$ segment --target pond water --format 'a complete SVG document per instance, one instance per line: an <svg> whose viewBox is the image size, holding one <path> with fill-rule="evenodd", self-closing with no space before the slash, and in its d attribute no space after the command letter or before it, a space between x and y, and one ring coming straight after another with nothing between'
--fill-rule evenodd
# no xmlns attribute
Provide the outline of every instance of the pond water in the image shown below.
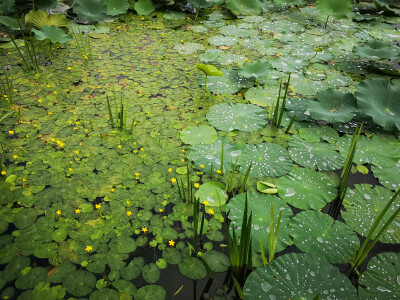
<svg viewBox="0 0 400 300"><path fill-rule="evenodd" d="M225 8L206 9L197 21L192 14L155 12L145 17L131 13L94 25L79 25L88 58L83 58L75 40L60 47L54 43L50 62L47 41L35 42L41 72L24 72L18 51L6 40L0 44L1 65L13 82L13 105L2 103L1 116L12 110L13 115L0 121L2 174L0 178L0 287L2 299L88 299L234 299L238 298L229 273L229 253L225 236L224 218L229 210L229 220L239 235L246 196L224 192L231 187L237 194L249 168L246 187L252 219L253 272L244 285L245 299L258 299L258 290L268 294L270 299L299 296L311 298L320 293L322 299L340 299L342 294L358 297L356 289L345 275L347 259L364 239L376 218L400 186L399 97L399 70L394 58L372 62L367 54L361 58L352 48L377 40L393 51L399 51L400 36L395 28L400 22L397 16L378 16L371 21L329 19L325 29L326 18L315 6L285 7L270 4L260 16L236 18ZM397 216L361 267L360 290L361 299L368 299L366 293L395 299L400 290L393 276L399 275L398 254L381 257L375 254L400 252L400 223ZM337 222L328 216L330 206L337 194L337 186L355 128L362 122L365 130L359 140L346 196ZM259 237L266 251L272 202L276 221L281 211L282 221L276 246L276 264L263 267ZM194 247L216 275L211 283L205 265L190 248L194 236L193 205L189 200L198 197L200 201L200 218L204 216L204 234ZM283 95L289 74L288 98L280 129L271 124L277 94ZM382 88L384 109L366 109L366 95ZM206 93L204 74L195 66L200 63L214 64L224 76L208 76ZM383 267L375 286L365 265L373 256L371 268ZM319 285L306 281L316 274L336 279ZM290 282L290 293L270 279L277 273L282 286ZM383 222L400 207L397 197ZM112 128L119 118L126 119L124 129ZM17 37L16 43L26 52L24 41ZM285 133L294 114L294 125ZM91 55L88 50L87 36L90 40ZM231 173L237 161L237 172Z"/></svg>

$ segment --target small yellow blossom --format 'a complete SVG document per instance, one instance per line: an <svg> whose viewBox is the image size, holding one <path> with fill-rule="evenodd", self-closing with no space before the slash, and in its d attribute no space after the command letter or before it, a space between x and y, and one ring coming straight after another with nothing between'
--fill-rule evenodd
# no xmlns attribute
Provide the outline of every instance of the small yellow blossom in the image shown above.
<svg viewBox="0 0 400 300"><path fill-rule="evenodd" d="M169 242L169 246L174 247L175 243L175 241L171 240Z"/></svg>
<svg viewBox="0 0 400 300"><path fill-rule="evenodd" d="M52 115L53 113L52 112L48 112L48 115Z"/></svg>
<svg viewBox="0 0 400 300"><path fill-rule="evenodd" d="M132 214L132 212L131 211L127 211L126 215L129 216L133 215Z"/></svg>
<svg viewBox="0 0 400 300"><path fill-rule="evenodd" d="M116 146L120 149L123 147L120 145Z"/></svg>
<svg viewBox="0 0 400 300"><path fill-rule="evenodd" d="M185 68L183 69L187 71L188 69L189 68Z"/></svg>
<svg viewBox="0 0 400 300"><path fill-rule="evenodd" d="M161 74L161 71L157 71L158 74Z"/></svg>
<svg viewBox="0 0 400 300"><path fill-rule="evenodd" d="M25 44L23 43L19 44L22 46L25 46Z"/></svg>
<svg viewBox="0 0 400 300"><path fill-rule="evenodd" d="M3 175L3 176L7 174L6 171L2 170L4 171L1 171L1 175Z"/></svg>
<svg viewBox="0 0 400 300"><path fill-rule="evenodd" d="M10 134L11 135L15 134L14 133L14 131L11 130L7 132Z"/></svg>
<svg viewBox="0 0 400 300"><path fill-rule="evenodd" d="M128 199L126 202L127 205L130 205L130 201Z"/></svg>
<svg viewBox="0 0 400 300"><path fill-rule="evenodd" d="M181 159L181 162L185 162L185 159Z"/></svg>
<svg viewBox="0 0 400 300"><path fill-rule="evenodd" d="M57 140L56 142L59 147L62 148L65 146L65 143L61 142L63 141Z"/></svg>
<svg viewBox="0 0 400 300"><path fill-rule="evenodd" d="M72 68L71 67L67 67L68 70L72 70Z"/></svg>
<svg viewBox="0 0 400 300"><path fill-rule="evenodd" d="M79 150L75 150L74 152L75 154L79 154Z"/></svg>
<svg viewBox="0 0 400 300"><path fill-rule="evenodd" d="M217 173L220 174L222 173L221 170L216 170Z"/></svg>
<svg viewBox="0 0 400 300"><path fill-rule="evenodd" d="M40 103L42 102L42 99L39 99L37 100L39 104Z"/></svg>
<svg viewBox="0 0 400 300"><path fill-rule="evenodd" d="M184 153L185 153L185 149L182 149L181 152Z"/></svg>
<svg viewBox="0 0 400 300"><path fill-rule="evenodd" d="M125 73L123 70L122 75L126 75L126 71Z"/></svg>
<svg viewBox="0 0 400 300"><path fill-rule="evenodd" d="M147 227L144 227L140 230L144 233L148 232L148 231Z"/></svg>
<svg viewBox="0 0 400 300"><path fill-rule="evenodd" d="M164 210L160 208L159 211L161 214Z"/></svg>
<svg viewBox="0 0 400 300"><path fill-rule="evenodd" d="M161 36L164 36L166 34L162 33L161 32Z"/></svg>
<svg viewBox="0 0 400 300"><path fill-rule="evenodd" d="M55 138L53 138L49 139L53 142L55 141Z"/></svg>
<svg viewBox="0 0 400 300"><path fill-rule="evenodd" d="M59 208L56 212L57 215L61 215L61 210Z"/></svg>
<svg viewBox="0 0 400 300"><path fill-rule="evenodd" d="M170 169L169 167L168 172L172 173L173 171L171 167Z"/></svg>
<svg viewBox="0 0 400 300"><path fill-rule="evenodd" d="M76 215L77 214L79 214L83 211L82 210L78 208L78 209L75 210Z"/></svg>
<svg viewBox="0 0 400 300"><path fill-rule="evenodd" d="M214 214L214 210L213 209L209 209L207 212L208 214L213 215Z"/></svg>
<svg viewBox="0 0 400 300"><path fill-rule="evenodd" d="M249 60L248 59L248 63L251 63L253 61Z"/></svg>
<svg viewBox="0 0 400 300"><path fill-rule="evenodd" d="M68 162L71 164L73 164L73 161Z"/></svg>
<svg viewBox="0 0 400 300"><path fill-rule="evenodd" d="M182 43L184 43L184 41L182 40L179 41Z"/></svg>
<svg viewBox="0 0 400 300"><path fill-rule="evenodd" d="M77 125L79 125L81 123L77 121L77 122L74 123Z"/></svg>
<svg viewBox="0 0 400 300"><path fill-rule="evenodd" d="M13 155L12 157L13 159L17 159L18 157L18 155Z"/></svg>
<svg viewBox="0 0 400 300"><path fill-rule="evenodd" d="M74 170L71 168L69 168L69 172L72 172Z"/></svg>
<svg viewBox="0 0 400 300"><path fill-rule="evenodd" d="M200 166L201 168L205 168L205 167L202 163Z"/></svg>
<svg viewBox="0 0 400 300"><path fill-rule="evenodd" d="M206 200L202 203L206 206L210 205L208 204L210 203Z"/></svg>
<svg viewBox="0 0 400 300"><path fill-rule="evenodd" d="M89 252L93 250L93 247L88 245L87 245L85 249L85 251Z"/></svg>
<svg viewBox="0 0 400 300"><path fill-rule="evenodd" d="M135 176L137 177L141 174L137 172L138 173L134 173Z"/></svg>
<svg viewBox="0 0 400 300"><path fill-rule="evenodd" d="M102 206L101 204L97 204L96 203L95 208L99 210Z"/></svg>
<svg viewBox="0 0 400 300"><path fill-rule="evenodd" d="M144 149L142 148L140 148L140 151L144 151Z"/></svg>
<svg viewBox="0 0 400 300"><path fill-rule="evenodd" d="M135 82L134 85L137 86L138 84L139 83Z"/></svg>
<svg viewBox="0 0 400 300"><path fill-rule="evenodd" d="M200 186L199 183L194 183L194 187L197 188L201 187Z"/></svg>
<svg viewBox="0 0 400 300"><path fill-rule="evenodd" d="M116 190L113 188L112 187L111 192L114 192Z"/></svg>
<svg viewBox="0 0 400 300"><path fill-rule="evenodd" d="M70 120L67 122L70 124L74 123Z"/></svg>
<svg viewBox="0 0 400 300"><path fill-rule="evenodd" d="M57 91L53 91L54 94L58 94L58 92Z"/></svg>
<svg viewBox="0 0 400 300"><path fill-rule="evenodd" d="M136 145L136 142L133 142L134 145ZM135 122L134 121L134 123L135 123Z"/></svg>
<svg viewBox="0 0 400 300"><path fill-rule="evenodd" d="M172 183L176 183L177 182L176 178L172 178L171 181Z"/></svg>
<svg viewBox="0 0 400 300"><path fill-rule="evenodd" d="M151 56L151 54L147 54L147 56Z"/></svg>
<svg viewBox="0 0 400 300"><path fill-rule="evenodd" d="M88 129L84 129L84 132L87 133L88 131Z"/></svg>

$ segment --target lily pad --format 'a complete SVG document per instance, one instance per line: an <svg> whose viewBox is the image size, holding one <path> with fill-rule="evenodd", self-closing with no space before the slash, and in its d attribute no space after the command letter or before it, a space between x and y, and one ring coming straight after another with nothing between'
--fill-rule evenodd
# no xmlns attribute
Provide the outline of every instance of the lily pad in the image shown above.
<svg viewBox="0 0 400 300"><path fill-rule="evenodd" d="M23 229L28 227L34 223L38 215L38 211L32 208L25 208L15 214L14 218L14 222L15 226L19 229Z"/></svg>
<svg viewBox="0 0 400 300"><path fill-rule="evenodd" d="M210 112L207 114L207 118L211 125L215 127L220 130L227 131L239 130L242 131L249 132L258 130L262 128L267 124L268 120L268 116L265 110L255 105L239 103L233 104L229 102L227 103L217 104L210 108Z"/></svg>
<svg viewBox="0 0 400 300"><path fill-rule="evenodd" d="M275 104L278 96L279 91L279 87L274 86L272 87L267 87L265 84L263 87L259 86L253 87L248 90L245 94L245 98L253 104L264 107L271 106Z"/></svg>
<svg viewBox="0 0 400 300"><path fill-rule="evenodd" d="M204 203L204 201L208 201L208 206L212 206L217 207L221 206L225 204L228 198L227 194L225 192L225 187L223 184L216 182L206 182L200 186L199 190L195 193L195 197L199 199L201 203Z"/></svg>
<svg viewBox="0 0 400 300"><path fill-rule="evenodd" d="M177 45L173 48L179 52L177 53L188 55L195 53L201 50L204 50L204 46L198 43L188 42L189 43L185 43L178 45Z"/></svg>
<svg viewBox="0 0 400 300"><path fill-rule="evenodd" d="M304 168L295 168L288 174L279 178L276 183L278 189L278 193L281 198L290 204L301 209L313 209L315 210L323 208L326 204L334 200L337 195L337 189L333 184L329 177L320 172Z"/></svg>
<svg viewBox="0 0 400 300"><path fill-rule="evenodd" d="M87 20L91 22L96 22L101 21L105 18L107 10L107 7L103 0L76 0L73 4L73 10L78 16L79 17Z"/></svg>
<svg viewBox="0 0 400 300"><path fill-rule="evenodd" d="M287 56L283 57L283 56L276 59L272 60L271 61L272 66L278 70L286 73L290 72L291 73L295 73L299 71L308 65L307 61L299 57L291 56Z"/></svg>
<svg viewBox="0 0 400 300"><path fill-rule="evenodd" d="M372 117L375 123L383 127L386 131L400 130L400 102L397 100L400 99L400 87L391 85L389 81L385 79L374 78L372 79L365 80L358 85L355 95L357 99L357 104L361 111L367 115Z"/></svg>
<svg viewBox="0 0 400 300"><path fill-rule="evenodd" d="M223 53L223 51L218 49L211 49L207 50L199 56L200 60L207 63L208 62L213 62L217 60Z"/></svg>
<svg viewBox="0 0 400 300"><path fill-rule="evenodd" d="M74 296L79 297L86 296L92 292L96 285L96 279L95 275L87 271L83 270L77 270L72 272L68 273L63 281L63 285L67 290L67 292Z"/></svg>
<svg viewBox="0 0 400 300"><path fill-rule="evenodd" d="M158 285L146 285L138 289L134 296L135 296L135 299L140 300L165 300L166 296L166 294L165 290L162 286Z"/></svg>
<svg viewBox="0 0 400 300"><path fill-rule="evenodd" d="M213 36L208 39L208 41L211 45L218 46L232 46L238 43L238 37L228 36L216 35L218 36Z"/></svg>
<svg viewBox="0 0 400 300"><path fill-rule="evenodd" d="M380 186L376 186L372 189L369 184L357 184L354 189L348 189L348 190L343 203L346 210L342 212L342 217L347 222L345 223L362 236L366 236L372 225L393 195L394 193ZM379 240L384 243L400 243L400 229L395 220L383 234ZM399 201L395 201L391 208L386 213L376 229L375 234L380 230L385 223L400 205ZM373 239L376 236L372 236Z"/></svg>
<svg viewBox="0 0 400 300"><path fill-rule="evenodd" d="M291 232L290 234L293 238L294 243L298 248L306 253L314 255L325 259L331 263L346 263L347 261L346 257L352 257L355 248L359 249L359 240L355 232L352 231L346 224L337 221L325 214L318 211L303 211L292 218L289 225Z"/></svg>
<svg viewBox="0 0 400 300"><path fill-rule="evenodd" d="M262 8L261 4L259 0L227 0L226 3L227 6L233 14L237 16L240 15L252 16L260 14L262 12Z"/></svg>
<svg viewBox="0 0 400 300"><path fill-rule="evenodd" d="M331 144L320 142L314 143L306 141L297 136L293 136L291 141L289 141L289 148L288 150L291 158L297 163L305 167L312 169L317 169L321 171L329 171L339 169L343 167L344 163L344 158L340 154L335 151L335 146Z"/></svg>
<svg viewBox="0 0 400 300"><path fill-rule="evenodd" d="M285 249L285 248L293 243L288 231L288 226L292 212L288 205L283 201L275 196L263 194L255 192L247 192L248 206L248 214L252 213L252 228L251 232L252 240L252 245L253 251L260 252L259 238L261 238L265 252L268 252L267 244L268 236L270 229L270 207L272 203L274 206L274 217L275 223L278 219L280 210L282 213L281 223L276 248L276 253ZM236 233L240 234L239 226L241 226L243 217L246 195L242 193L232 198L227 204L226 211L230 211L229 217L236 230Z"/></svg>
<svg viewBox="0 0 400 300"><path fill-rule="evenodd" d="M385 42L377 40L373 40L365 43L361 46L353 48L353 54L357 55L364 58L368 58L374 60L386 59L390 59L394 60L398 58L400 49L393 49L393 45L388 42Z"/></svg>
<svg viewBox="0 0 400 300"><path fill-rule="evenodd" d="M338 132L334 129L330 127L326 126L311 126L308 128L300 128L299 131L299 136L307 141L312 142L327 141L327 142L332 144L336 142L339 138L339 136Z"/></svg>
<svg viewBox="0 0 400 300"><path fill-rule="evenodd" d="M204 125L199 126L187 127L183 130L180 133L180 137L182 141L186 144L196 145L199 144L210 144L214 143L217 139L217 133L213 127Z"/></svg>
<svg viewBox="0 0 400 300"><path fill-rule="evenodd" d="M150 14L151 13L155 10L155 7L151 0L139 0L134 4L134 8L138 14L139 15L145 16Z"/></svg>
<svg viewBox="0 0 400 300"><path fill-rule="evenodd" d="M357 299L357 294L356 290L346 276L324 259L314 257L310 255L302 253L293 253L283 255L277 258L271 263L264 267L258 268L249 275L244 286L244 292L245 298L252 299L264 298L275 299L313 299L319 294L321 300L336 299Z"/></svg>
<svg viewBox="0 0 400 300"><path fill-rule="evenodd" d="M242 88L249 87L253 85L253 84L250 80L238 77L238 74L236 70L221 69L220 71L223 73L223 76L213 76L208 78L207 85L207 91L217 94L233 94L237 92ZM205 75L199 76L198 82L201 87L205 87Z"/></svg>
<svg viewBox="0 0 400 300"><path fill-rule="evenodd" d="M400 181L397 179L400 178L400 164L397 164L393 167L385 167L387 168L371 166L371 168L374 175L383 186L391 190L396 190L400 188Z"/></svg>
<svg viewBox="0 0 400 300"><path fill-rule="evenodd" d="M212 271L215 272L226 272L228 269L230 265L230 261L228 256L221 252L213 250L205 252L202 256L202 257L206 262L209 266Z"/></svg>
<svg viewBox="0 0 400 300"><path fill-rule="evenodd" d="M182 261L178 264L178 268L181 274L193 280L200 280L206 277L207 273L206 269L203 264L198 258L192 257L187 257L182 259Z"/></svg>
<svg viewBox="0 0 400 300"><path fill-rule="evenodd" d="M272 70L272 66L269 62L261 60L253 62L248 62L239 67L238 74L240 77L249 78L254 78L257 80L261 77L266 75Z"/></svg>
<svg viewBox="0 0 400 300"><path fill-rule="evenodd" d="M245 145L242 152L241 156L239 156L239 165L241 165L240 171L244 175L252 162L252 167L250 173L250 177L265 177L274 176L278 177L287 174L291 170L292 166L292 162L286 149L276 144L270 143L264 143L256 145Z"/></svg>
<svg viewBox="0 0 400 300"><path fill-rule="evenodd" d="M144 280L149 283L154 283L158 281L160 277L160 270L155 263L151 263L146 265L145 265L142 270L142 275Z"/></svg>

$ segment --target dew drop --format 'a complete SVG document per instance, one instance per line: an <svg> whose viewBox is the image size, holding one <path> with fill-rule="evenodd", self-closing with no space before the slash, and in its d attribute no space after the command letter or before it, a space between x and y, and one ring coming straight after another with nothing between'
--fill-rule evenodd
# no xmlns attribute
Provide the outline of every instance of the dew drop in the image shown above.
<svg viewBox="0 0 400 300"><path fill-rule="evenodd" d="M290 188L286 188L286 193L283 195L286 197L290 197L294 195L295 195L296 191L292 188L288 187Z"/></svg>
<svg viewBox="0 0 400 300"><path fill-rule="evenodd" d="M321 237L317 237L317 240L319 243L323 243L324 241Z"/></svg>
<svg viewBox="0 0 400 300"><path fill-rule="evenodd" d="M272 286L273 285L271 285L267 282L262 282L261 285L261 287L264 292L269 292L267 291L271 290Z"/></svg>

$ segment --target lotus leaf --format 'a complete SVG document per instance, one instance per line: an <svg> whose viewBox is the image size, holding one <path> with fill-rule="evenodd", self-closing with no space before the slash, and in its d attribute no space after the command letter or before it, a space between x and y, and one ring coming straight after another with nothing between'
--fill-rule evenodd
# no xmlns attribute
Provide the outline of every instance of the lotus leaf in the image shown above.
<svg viewBox="0 0 400 300"><path fill-rule="evenodd" d="M230 265L230 261L228 256L221 252L213 250L205 252L202 256L202 257L209 266L212 271L215 272L226 272L228 269Z"/></svg>
<svg viewBox="0 0 400 300"><path fill-rule="evenodd" d="M206 277L207 273L206 269L203 264L198 258L192 257L187 257L182 259L182 261L178 263L178 268L181 274L193 280L200 280Z"/></svg>
<svg viewBox="0 0 400 300"><path fill-rule="evenodd" d="M199 126L187 127L179 133L182 141L187 144L195 145L200 144L210 144L214 143L217 139L217 133L213 127L208 126L204 125Z"/></svg>
<svg viewBox="0 0 400 300"><path fill-rule="evenodd" d="M36 0L35 3L35 8L41 10L47 10L56 8L58 0Z"/></svg>
<svg viewBox="0 0 400 300"><path fill-rule="evenodd" d="M241 77L248 78L254 78L257 80L263 76L267 75L271 70L272 72L272 65L268 62L264 60L258 60L260 61L251 62L247 62L240 67L239 67L238 71L238 75Z"/></svg>
<svg viewBox="0 0 400 300"><path fill-rule="evenodd" d="M276 183L278 189L278 193L281 198L290 204L301 209L313 209L315 210L323 208L327 203L333 201L337 196L337 190L330 179L322 173L310 169L302 168L295 168L288 174L279 178Z"/></svg>
<svg viewBox="0 0 400 300"><path fill-rule="evenodd" d="M223 76L213 76L208 78L207 85L207 91L217 94L233 94L239 91L243 87L250 87L250 81L246 79L242 79L238 77L237 71L233 70L221 69ZM201 87L205 87L205 75L199 76L198 82Z"/></svg>
<svg viewBox="0 0 400 300"><path fill-rule="evenodd" d="M237 15L242 15L251 16L260 14L262 12L262 8L261 4L259 0L227 0L226 3L227 6L234 15L239 16Z"/></svg>
<svg viewBox="0 0 400 300"><path fill-rule="evenodd" d="M195 197L199 199L201 203L204 203L204 201L208 201L208 205L217 207L225 204L228 198L227 194L225 192L225 187L223 184L216 182L207 182L203 184L202 184L198 190L199 191L196 191Z"/></svg>
<svg viewBox="0 0 400 300"><path fill-rule="evenodd" d="M123 14L127 12L129 7L129 3L128 0L105 0L105 3L107 7L107 15L115 16L118 15Z"/></svg>
<svg viewBox="0 0 400 300"><path fill-rule="evenodd" d="M160 277L160 270L155 263L151 263L144 266L142 270L142 276L145 281L149 283L154 283L158 281Z"/></svg>
<svg viewBox="0 0 400 300"><path fill-rule="evenodd" d="M50 287L50 283L46 282L39 282L35 287L32 293L32 299L35 300L50 299L48 300L64 299L64 297L66 293L66 289L60 285Z"/></svg>
<svg viewBox="0 0 400 300"><path fill-rule="evenodd" d="M230 36L223 36L217 35L219 36L214 36L209 38L208 41L211 45L218 46L232 46L238 43L238 38Z"/></svg>
<svg viewBox="0 0 400 300"><path fill-rule="evenodd" d="M312 142L326 141L333 144L334 143L339 139L339 135L337 131L330 127L324 126L312 126L308 128L300 128L299 130L299 136L307 141Z"/></svg>
<svg viewBox="0 0 400 300"><path fill-rule="evenodd" d="M52 25L53 26L42 26L40 31L33 28L32 30L35 34L35 38L38 40L44 40L48 39L49 40L53 43L58 43L64 44L69 41L72 41L73 39L72 35L68 34L70 35L65 34L63 30Z"/></svg>
<svg viewBox="0 0 400 300"><path fill-rule="evenodd" d="M25 208L16 213L14 217L14 222L15 226L19 229L23 229L28 227L34 223L38 215L38 213L36 209L30 208Z"/></svg>
<svg viewBox="0 0 400 300"><path fill-rule="evenodd" d="M15 282L15 286L16 288L25 290L26 289L32 289L38 284L41 282L45 282L47 277L47 272L45 268L37 267L33 267L28 274L24 275L20 275L18 278Z"/></svg>
<svg viewBox="0 0 400 300"><path fill-rule="evenodd" d="M263 143L256 145L245 145L243 149L242 153L239 157L240 172L244 174L246 173L251 163L252 165L250 175L252 177L281 176L288 173L292 167L292 162L286 149L276 144L270 143Z"/></svg>
<svg viewBox="0 0 400 300"><path fill-rule="evenodd" d="M258 33L254 30L250 29L244 29L239 27L235 25L226 25L228 26L221 27L219 30L221 34L225 35L229 35L241 38L252 37L256 35Z"/></svg>
<svg viewBox="0 0 400 300"><path fill-rule="evenodd" d="M382 41L377 40L373 40L365 43L361 46L353 48L353 54L357 55L364 58L368 58L374 60L386 59L390 59L394 60L399 57L399 49L394 49L390 43Z"/></svg>
<svg viewBox="0 0 400 300"><path fill-rule="evenodd" d="M331 123L340 122L347 122L351 120L357 110L356 107L356 100L354 96L350 93L346 93L346 94L339 92L332 88L322 91L318 92L315 98L315 101L311 101L306 104L306 108L310 113L312 117L316 120L323 120Z"/></svg>
<svg viewBox="0 0 400 300"><path fill-rule="evenodd" d="M135 296L135 300L165 300L166 296L166 293L163 287L159 285L146 285L138 289L134 296Z"/></svg>
<svg viewBox="0 0 400 300"><path fill-rule="evenodd" d="M6 16L0 16L0 24L2 24L8 27L9 27L14 30L20 30L20 27L17 20L13 18Z"/></svg>
<svg viewBox="0 0 400 300"><path fill-rule="evenodd" d="M383 127L384 130L391 131L396 129L400 131L400 102L397 100L400 99L400 87L394 86L386 79L375 78L362 81L357 87L355 95L357 99L357 104L361 111L367 115L372 117L375 123Z"/></svg>
<svg viewBox="0 0 400 300"><path fill-rule="evenodd" d="M233 104L229 102L227 103L217 104L210 108L210 112L207 114L207 118L211 125L215 127L220 130L226 131L230 131L237 130L249 132L258 130L262 128L267 124L268 120L267 114L265 110L255 105L239 103Z"/></svg>
<svg viewBox="0 0 400 300"><path fill-rule="evenodd" d="M269 106L273 106L276 102L279 91L279 87L266 87L264 84L264 87L258 86L250 88L245 94L245 98L253 104L257 104L256 105L265 107Z"/></svg>
<svg viewBox="0 0 400 300"><path fill-rule="evenodd" d="M31 26L37 29L41 29L44 26L54 26L58 28L59 27L66 27L68 26L68 22L67 18L63 15L59 14L50 15L45 11L37 11L31 10L25 17L25 21L26 25Z"/></svg>
<svg viewBox="0 0 400 300"><path fill-rule="evenodd" d="M223 51L218 49L209 49L207 50L199 56L200 60L204 62L213 62L217 60L223 53Z"/></svg>
<svg viewBox="0 0 400 300"><path fill-rule="evenodd" d="M175 46L174 49L178 51L178 53L183 54L189 55L197 52L200 50L204 50L204 46L198 43L195 43L190 42L186 43L183 43ZM217 76L221 76L223 75L219 75Z"/></svg>
<svg viewBox="0 0 400 300"><path fill-rule="evenodd" d="M400 178L400 164L397 164L393 167L385 167L387 168L371 166L371 168L374 175L384 187L389 189L392 190L396 190L400 188L400 182L398 178Z"/></svg>
<svg viewBox="0 0 400 300"><path fill-rule="evenodd" d="M302 58L293 56L288 56L290 57L282 57L275 59L271 61L272 66L278 70L279 71L287 73L287 72L294 73L295 73L307 66L308 66L308 62Z"/></svg>
<svg viewBox="0 0 400 300"><path fill-rule="evenodd" d="M324 259L314 257L304 253L292 253L283 255L277 258L265 267L258 268L249 275L244 286L244 296L249 299L264 298L269 297L269 299L298 299L302 298L307 299L313 299L319 294L321 300L334 299L357 299L357 294L356 290L346 276Z"/></svg>
<svg viewBox="0 0 400 300"><path fill-rule="evenodd" d="M346 18L348 14L352 11L352 7L349 1L350 0L317 0L316 4L318 9L323 13L328 15L332 15L334 18L339 19Z"/></svg>
<svg viewBox="0 0 400 300"><path fill-rule="evenodd" d="M382 187L376 185L374 189L368 184L357 184L354 189L348 189L348 190L343 203L346 211L342 212L342 217L347 222L345 223L362 236L366 236L378 216L392 197L394 193ZM386 243L400 243L400 230L395 220L387 229L380 238L379 241ZM400 206L400 203L395 201L392 206L385 215L377 227L375 233L376 234L389 219L391 214ZM374 239L375 236L370 237Z"/></svg>
<svg viewBox="0 0 400 300"><path fill-rule="evenodd" d="M297 136L293 136L291 141L289 141L289 148L288 150L291 158L297 163L305 167L312 169L317 169L321 171L329 171L339 169L343 167L344 163L344 158L340 154L335 151L335 147L334 145L321 142L314 143L308 142L304 140Z"/></svg>
<svg viewBox="0 0 400 300"><path fill-rule="evenodd" d="M141 274L143 267L145 263L144 259L141 257L134 257L129 263L129 264L120 271L122 277L127 280L132 280L136 278Z"/></svg>
<svg viewBox="0 0 400 300"><path fill-rule="evenodd" d="M248 58L245 56L233 54L222 54L224 55L220 55L217 60L217 63L224 65L234 64L235 65L241 65L247 61L248 61Z"/></svg>
<svg viewBox="0 0 400 300"><path fill-rule="evenodd" d="M254 192L247 193L248 205L248 214L252 213L252 229L251 233L252 239L252 245L253 251L260 252L259 238L261 238L265 252L268 252L267 242L270 229L270 207L272 203L274 206L274 217L276 223L280 210L282 213L282 219L279 232L279 235L276 246L276 252L281 251L293 243L289 235L288 228L289 221L293 214L288 205L280 199L272 195L268 195ZM245 204L246 194L238 194L229 201L226 208L226 211L230 211L229 217L236 230L236 233L240 234L239 228L242 222Z"/></svg>
<svg viewBox="0 0 400 300"><path fill-rule="evenodd" d="M220 71L214 66L212 65L198 64L197 63L196 68L200 70L207 76L223 76L223 73Z"/></svg>
<svg viewBox="0 0 400 300"><path fill-rule="evenodd" d="M296 120L299 121L312 121L312 119L308 110L306 110L306 106L307 106L309 101L313 101L311 99L307 98L289 98L286 102L286 109L288 116L292 118L295 114L296 116Z"/></svg>
<svg viewBox="0 0 400 300"><path fill-rule="evenodd" d="M185 13L181 12L172 11L168 11L163 14L163 18L170 20L183 20L187 19L187 15Z"/></svg>
<svg viewBox="0 0 400 300"><path fill-rule="evenodd" d="M104 1L100 0L75 0L73 4L73 10L78 16L79 17L87 20L91 22L96 22L101 21L105 18L107 10L107 7Z"/></svg>
<svg viewBox="0 0 400 300"><path fill-rule="evenodd" d="M395 299L400 297L400 284L399 280L400 268L399 264L400 258L399 253L382 253L384 254L379 254L371 259L368 263L367 270L361 274L359 281L362 286L364 286L359 288L360 297L367 300L374 299Z"/></svg>
<svg viewBox="0 0 400 300"><path fill-rule="evenodd" d="M15 5L15 0L4 0L0 2L0 10L2 13L6 13L7 12L11 9L11 7Z"/></svg>

